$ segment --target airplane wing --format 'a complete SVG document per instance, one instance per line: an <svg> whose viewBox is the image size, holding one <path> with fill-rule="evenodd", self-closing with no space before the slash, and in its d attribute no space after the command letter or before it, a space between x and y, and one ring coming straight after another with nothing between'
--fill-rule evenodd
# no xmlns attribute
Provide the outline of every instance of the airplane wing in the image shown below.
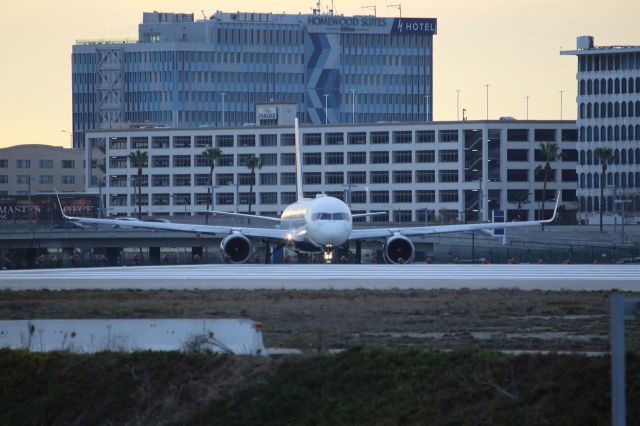
<svg viewBox="0 0 640 426"><path fill-rule="evenodd" d="M220 211L214 210L208 210L205 212L215 215L224 215L233 217L246 218L250 218L248 219L254 218L271 221L280 223L281 219L280 218L268 216L256 215L240 213Z"/></svg>
<svg viewBox="0 0 640 426"><path fill-rule="evenodd" d="M416 227L412 227L357 229L353 229L348 240L360 240L389 237L394 235L413 236L471 231L479 230L512 228L540 225L552 222L556 217L560 198L558 194L552 218L546 220L510 222L479 223L475 224L441 225Z"/></svg>
<svg viewBox="0 0 640 426"><path fill-rule="evenodd" d="M78 217L67 216L63 210L58 196L58 201L60 209L64 218L71 221L84 224L111 225L122 227L163 230L172 231L206 234L225 236L234 233L239 233L247 237L266 238L284 240L290 237L291 230L266 228L244 227L221 226L211 225L187 224L164 222L150 222L134 219L130 220L102 219Z"/></svg>

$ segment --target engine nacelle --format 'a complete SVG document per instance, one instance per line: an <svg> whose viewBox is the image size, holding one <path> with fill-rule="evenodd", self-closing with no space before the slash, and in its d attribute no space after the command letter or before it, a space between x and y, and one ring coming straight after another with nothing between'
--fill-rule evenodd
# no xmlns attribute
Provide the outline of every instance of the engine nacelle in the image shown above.
<svg viewBox="0 0 640 426"><path fill-rule="evenodd" d="M412 242L406 237L398 235L389 238L385 243L383 249L383 255L385 263L394 264L401 264L413 262L415 255L415 248Z"/></svg>
<svg viewBox="0 0 640 426"><path fill-rule="evenodd" d="M224 238L221 243L220 256L225 263L236 264L245 263L249 260L252 250L252 245L249 239L243 235L239 234L233 234Z"/></svg>

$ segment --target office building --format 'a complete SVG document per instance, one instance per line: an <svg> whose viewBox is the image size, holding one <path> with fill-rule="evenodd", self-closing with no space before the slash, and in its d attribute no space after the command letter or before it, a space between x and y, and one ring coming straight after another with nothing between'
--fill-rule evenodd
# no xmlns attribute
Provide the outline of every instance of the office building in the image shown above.
<svg viewBox="0 0 640 426"><path fill-rule="evenodd" d="M563 51L561 55L576 55L578 59L578 70L577 74L578 92L577 96L579 139L578 145L579 161L577 168L579 183L577 194L579 201L579 216L581 220L590 223L598 223L600 209L606 209L605 221L612 223L622 217L635 223L640 215L640 46L595 46L592 36L583 36L577 38L577 50ZM598 148L610 148L614 154L612 162L608 165L604 186L604 199L600 200L600 183L602 167L594 151Z"/></svg>
<svg viewBox="0 0 640 426"><path fill-rule="evenodd" d="M293 104L301 123L320 124L430 121L432 117L433 41L437 23L434 18L384 18L372 16L340 16L329 14L216 13L208 19L197 20L190 14L152 12L144 14L136 41L77 41L72 50L73 147L82 147L87 129L113 128L122 123L144 123L183 129L207 125L219 127L237 127L260 121L258 103Z"/></svg>

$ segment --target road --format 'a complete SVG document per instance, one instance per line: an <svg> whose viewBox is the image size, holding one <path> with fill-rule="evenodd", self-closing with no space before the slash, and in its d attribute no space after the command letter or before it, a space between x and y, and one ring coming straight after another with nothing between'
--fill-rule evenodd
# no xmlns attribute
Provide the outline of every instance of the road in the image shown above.
<svg viewBox="0 0 640 426"><path fill-rule="evenodd" d="M310 290L334 289L339 290L368 289L386 290L393 289L488 289L511 288L526 290L535 290L640 291L640 265L532 265L528 264L510 265L431 265L422 264L402 265L219 265L194 265L57 269L0 271L0 290L66 290L89 289L109 290L128 289L151 290L210 289L265 289Z"/></svg>

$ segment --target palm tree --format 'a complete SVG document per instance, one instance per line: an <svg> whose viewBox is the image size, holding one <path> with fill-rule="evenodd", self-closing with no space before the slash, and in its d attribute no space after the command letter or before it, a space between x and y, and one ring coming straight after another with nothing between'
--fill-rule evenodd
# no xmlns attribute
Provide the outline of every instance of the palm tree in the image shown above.
<svg viewBox="0 0 640 426"><path fill-rule="evenodd" d="M257 169L261 169L262 165L262 160L258 157L254 155L246 159L246 164L247 168L251 170L251 181L249 195L249 206L248 211L251 215L251 210L253 198L253 187L256 182L256 175L255 171L257 167Z"/></svg>
<svg viewBox="0 0 640 426"><path fill-rule="evenodd" d="M140 150L136 150L136 151L129 154L128 157L130 161L131 167L137 167L137 177L138 195L137 199L138 209L138 218L140 221L142 217L141 200L141 195L142 173L142 167L146 167L148 162L148 156L147 152L141 152Z"/></svg>
<svg viewBox="0 0 640 426"><path fill-rule="evenodd" d="M603 194L604 192L606 172L607 171L608 163L614 158L613 151L609 148L598 147L594 151L595 157L599 160L602 168L600 178L600 199L599 206L600 232L603 233L603 213L606 205Z"/></svg>
<svg viewBox="0 0 640 426"><path fill-rule="evenodd" d="M207 210L209 210L212 203L212 196L211 192L214 182L213 173L215 166L215 161L220 157L222 153L220 149L218 148L209 147L201 153L202 156L207 162L210 168L210 176L208 192L209 195L207 205ZM205 223L208 223L209 214L205 215Z"/></svg>
<svg viewBox="0 0 640 426"><path fill-rule="evenodd" d="M562 155L558 145L555 143L549 142L551 143L541 143L540 148L544 158L545 163L544 166L540 166L536 167L535 172L538 175L543 174L543 187L541 208L542 210L540 219L544 219L544 209L546 198L546 193L548 181L552 170L550 163L553 161L561 159Z"/></svg>

